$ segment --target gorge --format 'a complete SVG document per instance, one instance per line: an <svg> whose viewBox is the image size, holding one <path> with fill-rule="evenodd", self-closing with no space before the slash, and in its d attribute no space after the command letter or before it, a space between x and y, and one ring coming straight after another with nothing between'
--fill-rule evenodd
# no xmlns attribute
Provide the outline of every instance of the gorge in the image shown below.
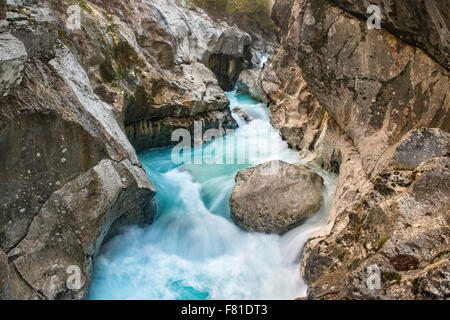
<svg viewBox="0 0 450 320"><path fill-rule="evenodd" d="M450 295L450 196L449 35L450 7L445 0L416 1L410 0L286 0L264 1L276 26L266 29L240 11L237 17L219 16L209 8L187 0L104 0L74 1L0 0L0 299L296 299L448 299ZM174 131L182 129L195 141L195 127L199 123L216 138L198 147L183 149L202 162L177 164L173 161ZM381 12L381 29L368 28L368 6L377 5ZM264 169L278 168L266 179ZM73 271L78 279L69 284Z"/></svg>

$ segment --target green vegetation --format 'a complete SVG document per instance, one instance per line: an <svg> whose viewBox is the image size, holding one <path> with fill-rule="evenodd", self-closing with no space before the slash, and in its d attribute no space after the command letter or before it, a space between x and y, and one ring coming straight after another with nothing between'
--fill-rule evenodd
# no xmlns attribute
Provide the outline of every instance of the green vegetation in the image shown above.
<svg viewBox="0 0 450 320"><path fill-rule="evenodd" d="M105 59L100 65L100 74L101 78L104 83L111 83L116 80L119 80L119 77L111 61L107 59Z"/></svg>
<svg viewBox="0 0 450 320"><path fill-rule="evenodd" d="M85 0L81 0L79 3L79 7L83 10L91 14L93 13L93 11L91 7L89 6Z"/></svg>
<svg viewBox="0 0 450 320"><path fill-rule="evenodd" d="M228 16L232 18L234 23L238 24L240 26L245 25L249 25L253 22L261 29L266 32L272 32L276 30L276 27L270 17L270 0L191 0L197 5L203 8L210 13L217 16Z"/></svg>
<svg viewBox="0 0 450 320"><path fill-rule="evenodd" d="M419 279L420 278L417 278L413 280L412 283L412 292L415 294L417 294L419 290L419 284L420 286Z"/></svg>
<svg viewBox="0 0 450 320"><path fill-rule="evenodd" d="M378 244L377 249L375 250L379 251L390 238L388 237L384 237L386 238L382 238Z"/></svg>
<svg viewBox="0 0 450 320"><path fill-rule="evenodd" d="M395 272L382 272L382 278L384 282L389 282L393 281L397 284L400 284L402 277L401 275Z"/></svg>

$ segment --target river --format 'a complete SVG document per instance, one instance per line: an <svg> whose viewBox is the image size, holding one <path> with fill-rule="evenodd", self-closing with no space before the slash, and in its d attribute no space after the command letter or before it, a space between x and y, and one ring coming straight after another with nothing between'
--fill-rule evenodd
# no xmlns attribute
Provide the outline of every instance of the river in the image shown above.
<svg viewBox="0 0 450 320"><path fill-rule="evenodd" d="M299 268L302 248L310 235L325 225L337 183L337 176L315 169L326 181L323 193L325 200L323 208L303 225L282 236L250 233L239 228L230 219L229 199L234 185L234 179L238 170L272 160L281 160L291 163L303 163L296 151L290 150L274 128L270 125L268 108L247 95L239 95L234 91L227 93L233 111L238 106L254 119L248 124L234 112L233 116L240 126L237 130L204 146L192 149L193 153L210 159L216 155L219 146L231 150L244 141L257 150L257 156L242 163L237 160L237 155L230 157L235 161L229 164L175 164L172 160L172 148L148 150L138 155L157 190L158 213L153 224L144 228L132 226L105 244L95 262L88 299L228 299L292 299L306 295L307 287L301 278Z"/></svg>

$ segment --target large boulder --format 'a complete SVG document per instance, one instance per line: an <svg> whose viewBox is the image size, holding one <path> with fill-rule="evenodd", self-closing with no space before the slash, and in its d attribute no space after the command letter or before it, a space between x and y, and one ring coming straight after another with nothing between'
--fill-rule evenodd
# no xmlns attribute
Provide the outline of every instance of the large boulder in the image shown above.
<svg viewBox="0 0 450 320"><path fill-rule="evenodd" d="M323 203L322 189L324 180L312 170L302 165L288 163L281 161L273 161L258 166L240 171L236 177L236 185L233 191L230 202L232 220L238 225L251 232L260 232L272 234L283 234L300 225L319 211Z"/></svg>

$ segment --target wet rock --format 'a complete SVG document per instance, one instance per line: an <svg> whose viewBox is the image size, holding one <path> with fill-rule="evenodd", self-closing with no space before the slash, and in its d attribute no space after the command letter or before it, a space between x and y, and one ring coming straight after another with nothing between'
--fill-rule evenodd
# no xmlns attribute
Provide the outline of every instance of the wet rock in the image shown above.
<svg viewBox="0 0 450 320"><path fill-rule="evenodd" d="M255 120L255 118L250 115L241 108L240 107L236 107L232 112L244 119L245 122L252 122L250 121Z"/></svg>
<svg viewBox="0 0 450 320"><path fill-rule="evenodd" d="M89 76L80 63L80 59L65 45L59 42L52 50L50 59L35 56L24 63L21 83L10 87L8 96L0 96L0 151L0 197L3 204L0 209L0 247L8 256L8 288L7 299L80 299L85 297L89 285L93 257L108 233L115 232L114 225L121 221L128 223L150 223L155 212L147 204L154 196L155 192L122 128L119 111L104 102L94 93ZM68 269L76 266L83 284L78 288L67 287Z"/></svg>
<svg viewBox="0 0 450 320"><path fill-rule="evenodd" d="M260 83L259 79L261 71L256 69L252 69L248 70L242 71L239 77L237 89L237 93L244 94L249 94L253 98L258 101L262 103L266 103L265 95L260 87Z"/></svg>
<svg viewBox="0 0 450 320"><path fill-rule="evenodd" d="M283 234L300 225L307 219L319 211L323 203L322 189L324 180L312 170L302 165L293 165L280 161L273 161L259 166L240 171L236 177L236 185L233 191L230 202L232 220L238 225L250 232L257 232Z"/></svg>
<svg viewBox="0 0 450 320"><path fill-rule="evenodd" d="M140 204L148 199L154 189L142 170L133 167L128 160L118 163L108 160L103 160L96 166L67 184L53 194L43 206L30 226L26 237L9 253L13 258L13 264L22 279L40 293L47 299L80 299L86 296L90 281L90 271L92 267L92 259L97 253L113 222L123 216L124 210L131 215L136 211L142 213ZM70 268L78 270L80 279L80 287L68 288L67 283L72 272Z"/></svg>

